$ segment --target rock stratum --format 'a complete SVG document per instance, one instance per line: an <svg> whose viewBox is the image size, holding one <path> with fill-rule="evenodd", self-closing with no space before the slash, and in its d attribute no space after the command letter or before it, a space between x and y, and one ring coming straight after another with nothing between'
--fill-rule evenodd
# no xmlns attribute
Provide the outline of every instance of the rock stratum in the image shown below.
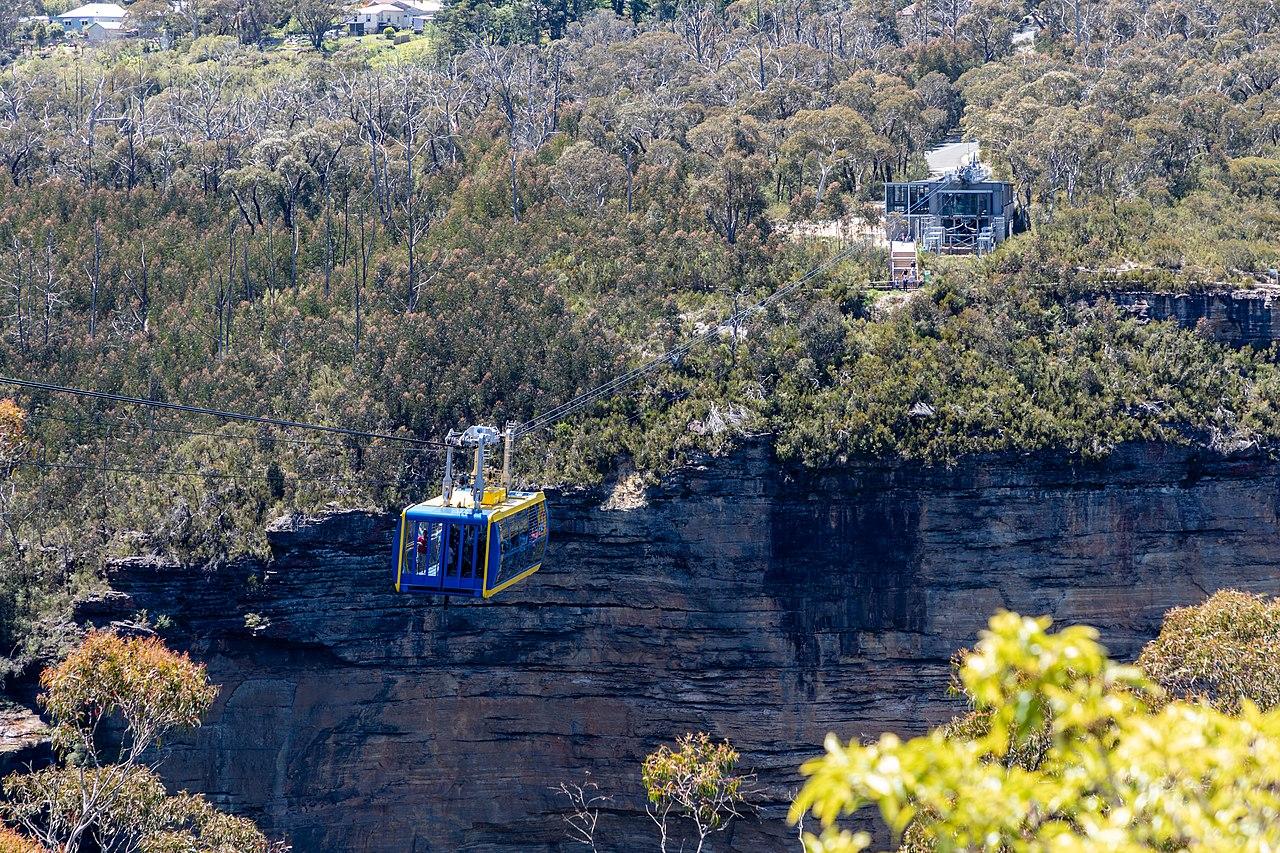
<svg viewBox="0 0 1280 853"><path fill-rule="evenodd" d="M1148 291L1117 292L1104 294L1103 298L1109 299L1141 321L1172 321L1185 328L1196 329L1217 341L1235 346L1250 346L1266 348L1280 339L1280 288L1273 285L1242 289L1205 289L1179 293Z"/></svg>
<svg viewBox="0 0 1280 853"><path fill-rule="evenodd" d="M557 783L590 779L613 797L600 821L601 850L654 849L638 777L644 754L684 731L702 730L732 740L757 778L759 812L716 839L715 850L799 849L781 816L803 760L819 751L829 730L848 737L890 730L914 734L959 710L945 694L949 660L999 607L1098 625L1114 655L1131 658L1156 632L1163 612L1225 587L1280 593L1280 465L1260 457L1223 458L1163 445L1127 446L1097 465L1040 456L976 460L945 470L888 462L813 473L780 464L759 444L674 475L631 510L604 510L600 493L552 495L553 548L544 571L490 604L399 597L388 588L391 518L352 511L275 525L269 536L274 558L201 569L138 559L114 567L115 595L84 613L92 622L127 617L140 609L173 620L165 638L207 664L222 690L204 728L169 745L164 772L174 786L201 791L291 842L296 851L566 851Z"/></svg>

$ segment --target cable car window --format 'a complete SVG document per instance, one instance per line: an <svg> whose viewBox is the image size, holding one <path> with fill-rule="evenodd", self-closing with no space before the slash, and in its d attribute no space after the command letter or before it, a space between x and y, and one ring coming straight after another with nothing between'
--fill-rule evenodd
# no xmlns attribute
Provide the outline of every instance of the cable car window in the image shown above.
<svg viewBox="0 0 1280 853"><path fill-rule="evenodd" d="M478 529L476 525L467 525L462 528L463 540L460 564L462 572L462 577L473 578L477 576L477 561L478 551L477 547Z"/></svg>
<svg viewBox="0 0 1280 853"><path fill-rule="evenodd" d="M545 504L540 504L500 521L500 536L501 558L498 583L510 579L539 565L542 561L547 540Z"/></svg>
<svg viewBox="0 0 1280 853"><path fill-rule="evenodd" d="M461 554L461 532L457 524L445 524L443 563L446 577L457 578L461 576L461 566L460 562Z"/></svg>
<svg viewBox="0 0 1280 853"><path fill-rule="evenodd" d="M442 538L442 532L440 523L418 522L414 524L414 546L411 551L409 566L410 573L425 574L435 578L439 573Z"/></svg>

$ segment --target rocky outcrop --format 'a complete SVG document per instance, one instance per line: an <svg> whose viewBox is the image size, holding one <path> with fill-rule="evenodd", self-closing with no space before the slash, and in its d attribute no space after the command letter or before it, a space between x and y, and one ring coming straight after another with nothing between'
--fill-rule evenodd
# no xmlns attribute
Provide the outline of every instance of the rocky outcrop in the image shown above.
<svg viewBox="0 0 1280 853"><path fill-rule="evenodd" d="M46 766L52 759L51 745L47 726L34 712L25 706L0 699L0 779L13 772Z"/></svg>
<svg viewBox="0 0 1280 853"><path fill-rule="evenodd" d="M565 851L556 783L586 774L614 797L601 820L602 850L621 851L654 847L637 777L643 755L678 733L701 729L732 740L759 781L759 813L716 841L717 850L797 849L781 814L802 760L819 750L825 733L919 732L958 710L945 693L949 656L972 640L990 613L1002 607L1100 626L1113 653L1129 658L1156 632L1162 613L1225 586L1280 593L1280 466L1261 457L1223 459L1188 448L1128 446L1098 465L1041 456L970 461L948 471L887 462L812 473L779 465L762 445L681 472L622 510L601 510L604 494L556 494L551 500L554 543L546 569L490 604L401 597L389 590L388 547L392 518L354 512L280 523L269 533L274 558L206 569L128 560L115 567L114 586L124 597L94 619L122 618L139 609L173 621L165 636L206 663L222 690L205 727L170 746L165 771L173 785L201 791L292 841L296 851Z"/></svg>
<svg viewBox="0 0 1280 853"><path fill-rule="evenodd" d="M1176 293L1141 291L1109 293L1104 296L1140 319L1155 321L1173 321L1186 328L1197 328L1218 341L1238 346L1250 345L1265 348L1280 339L1280 287L1269 286L1246 289Z"/></svg>

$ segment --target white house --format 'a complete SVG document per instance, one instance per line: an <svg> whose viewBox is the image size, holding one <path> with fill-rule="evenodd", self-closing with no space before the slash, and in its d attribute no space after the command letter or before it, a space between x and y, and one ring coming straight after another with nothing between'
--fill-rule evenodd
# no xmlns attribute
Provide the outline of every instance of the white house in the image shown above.
<svg viewBox="0 0 1280 853"><path fill-rule="evenodd" d="M411 25L410 14L400 6L387 3L378 3L358 8L349 23L352 31L358 34L376 34L388 27L396 29L408 29Z"/></svg>
<svg viewBox="0 0 1280 853"><path fill-rule="evenodd" d="M67 33L85 34L86 29L95 23L103 25L102 34L109 31L118 32L126 16L126 9L115 3L103 3L95 2L73 9L54 18ZM113 28L106 26L111 24L118 25Z"/></svg>
<svg viewBox="0 0 1280 853"><path fill-rule="evenodd" d="M424 26L434 18L441 8L441 0L421 0L412 4L406 0L386 0L386 2L375 3L356 9L352 18L346 22L350 32L357 35L376 34L389 27L399 30L411 29L415 32L421 33Z"/></svg>
<svg viewBox="0 0 1280 853"><path fill-rule="evenodd" d="M438 15L442 7L442 0L418 0L413 6L411 21L411 25L415 33L422 33L426 25L432 22Z"/></svg>
<svg viewBox="0 0 1280 853"><path fill-rule="evenodd" d="M116 21L94 20L82 29L82 33L87 41L95 44L119 39L125 35L124 23Z"/></svg>

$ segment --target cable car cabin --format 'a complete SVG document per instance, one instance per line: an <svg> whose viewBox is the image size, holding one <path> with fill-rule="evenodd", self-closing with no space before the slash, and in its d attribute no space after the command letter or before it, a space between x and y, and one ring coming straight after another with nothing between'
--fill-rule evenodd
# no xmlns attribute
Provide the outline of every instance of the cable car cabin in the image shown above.
<svg viewBox="0 0 1280 853"><path fill-rule="evenodd" d="M543 492L519 492L485 488L480 508L475 507L471 492L458 489L448 501L442 496L404 509L396 537L395 584L399 592L488 598L536 572L542 564L548 538L546 503Z"/></svg>

